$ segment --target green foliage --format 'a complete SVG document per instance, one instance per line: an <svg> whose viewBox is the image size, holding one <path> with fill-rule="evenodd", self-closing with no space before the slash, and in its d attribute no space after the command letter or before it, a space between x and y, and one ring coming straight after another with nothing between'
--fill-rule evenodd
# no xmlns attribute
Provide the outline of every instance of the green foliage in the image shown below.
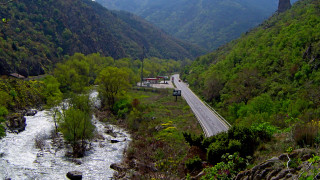
<svg viewBox="0 0 320 180"><path fill-rule="evenodd" d="M125 118L126 115L132 108L131 104L128 99L122 99L118 101L117 100L113 107L113 113L114 111L116 115L117 113L117 117L120 118Z"/></svg>
<svg viewBox="0 0 320 180"><path fill-rule="evenodd" d="M186 161L185 165L189 172L198 171L196 170L201 170L202 168L202 161L199 156L194 156L196 157L191 158Z"/></svg>
<svg viewBox="0 0 320 180"><path fill-rule="evenodd" d="M89 84L89 65L84 59L84 55L82 54L77 54L77 52L74 56L70 57L70 59L64 63L63 64L59 63L58 62L57 66L54 71L54 74L60 84L60 88L63 93L69 92L69 91L77 93L83 92L84 88L88 86Z"/></svg>
<svg viewBox="0 0 320 180"><path fill-rule="evenodd" d="M320 26L320 9L317 1L309 0L303 0L295 3L291 9L281 14L276 14L269 19L240 38L225 45L210 54L197 58L197 60L183 70L181 77L189 82L191 88L212 105L226 119L231 123L247 126L257 123L270 122L271 125L282 128L289 127L285 122L287 114L294 118L298 118L307 123L312 120L318 120L320 103L319 98L320 79L319 66L320 51L319 46L320 32L317 30Z"/></svg>
<svg viewBox="0 0 320 180"><path fill-rule="evenodd" d="M34 107L38 105L44 104L45 100L45 92L44 94L45 84L41 81L27 81L16 79L0 79L0 105L1 105L5 107L10 111L12 111L18 109L22 109L28 107Z"/></svg>
<svg viewBox="0 0 320 180"><path fill-rule="evenodd" d="M192 146L197 146L205 152L207 152L207 161L213 165L214 165L222 161L221 156L226 153L239 153L239 156L243 157L252 156L254 152L260 143L265 142L270 140L272 135L274 132L274 127L267 124L264 124L260 126L254 126L250 128L241 126L233 126L226 132L222 132L214 136L207 138L202 137L204 136L195 136L188 133L183 134L186 141ZM264 127L270 127L265 129Z"/></svg>
<svg viewBox="0 0 320 180"><path fill-rule="evenodd" d="M271 123L265 122L263 123L256 123L251 126L251 128L256 135L257 133L257 135L261 140L266 141L271 140L273 134L274 134L279 131L277 127L270 124Z"/></svg>
<svg viewBox="0 0 320 180"><path fill-rule="evenodd" d="M0 106L5 106L5 107L9 106L12 102L12 98L13 100L12 96L11 96L6 92L1 90L0 93Z"/></svg>
<svg viewBox="0 0 320 180"><path fill-rule="evenodd" d="M75 157L83 156L86 146L86 140L92 139L95 126L91 122L92 115L91 108L91 103L88 95L76 95L71 98L69 104L70 107L62 112L61 119L59 122L59 127L64 136L65 139L72 145L74 158Z"/></svg>
<svg viewBox="0 0 320 180"><path fill-rule="evenodd" d="M316 155L313 154L313 157L308 160L309 164L309 169L308 167L307 172L303 172L300 176L300 179L305 179L309 180L310 178L310 180L318 178L318 177L320 170L318 167L319 167L320 157L320 156Z"/></svg>
<svg viewBox="0 0 320 180"><path fill-rule="evenodd" d="M7 111L6 107L2 106L0 106L0 139L6 135L5 130L5 128L3 124L5 121L4 117L8 114L8 109Z"/></svg>
<svg viewBox="0 0 320 180"><path fill-rule="evenodd" d="M231 155L228 153L225 154L221 156L222 161L218 163L214 166L210 168L207 168L204 170L206 174L204 174L206 175L200 178L204 180L207 179L224 179L222 180L232 179L236 176L238 172L242 170L246 167L246 163L244 158L240 157L238 153L235 153Z"/></svg>
<svg viewBox="0 0 320 180"><path fill-rule="evenodd" d="M47 75L43 81L44 82L46 87L44 91L46 99L46 103L48 107L52 107L58 105L62 100L62 94L59 88L60 84L54 76L48 75L48 77Z"/></svg>
<svg viewBox="0 0 320 180"><path fill-rule="evenodd" d="M102 100L104 106L107 106L111 111L117 99L118 98L124 95L125 91L130 87L129 80L129 73L124 69L120 69L116 67L107 67L101 71L97 79L96 78L96 83L99 84L99 94Z"/></svg>
<svg viewBox="0 0 320 180"><path fill-rule="evenodd" d="M6 107L2 106L0 106L0 117L4 117L4 116L8 115L8 109L7 111Z"/></svg>
<svg viewBox="0 0 320 180"><path fill-rule="evenodd" d="M202 143L204 139L204 138L203 134L199 135L200 136L193 135L189 133L184 132L183 134L184 138L189 145L191 146L195 146L202 147Z"/></svg>

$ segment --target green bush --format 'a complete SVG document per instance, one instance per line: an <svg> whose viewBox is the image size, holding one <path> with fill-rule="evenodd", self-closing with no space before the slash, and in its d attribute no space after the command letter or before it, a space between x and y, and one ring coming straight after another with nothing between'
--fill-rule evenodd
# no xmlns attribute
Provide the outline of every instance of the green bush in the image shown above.
<svg viewBox="0 0 320 180"><path fill-rule="evenodd" d="M204 140L204 136L202 134L198 136L194 135L192 135L189 133L183 133L183 135L187 143L191 146L196 146L201 148L202 146L202 141Z"/></svg>
<svg viewBox="0 0 320 180"><path fill-rule="evenodd" d="M239 141L241 144L241 150L239 151L240 155L241 156L246 157L244 156L252 155L254 151L258 144L257 139L251 128L244 127L238 126L232 126L228 131L228 139L232 139L239 140ZM230 152L228 153L232 153L234 152Z"/></svg>
<svg viewBox="0 0 320 180"><path fill-rule="evenodd" d="M252 125L251 128L253 130L254 134L256 134L259 138L259 139L263 141L267 141L271 140L272 137L274 133L276 133L278 130L278 128L274 126L267 122L263 122L265 123L257 123Z"/></svg>
<svg viewBox="0 0 320 180"><path fill-rule="evenodd" d="M202 161L199 156L195 156L195 157L188 159L185 164L186 167L189 172L193 172L199 170L203 169L202 168Z"/></svg>
<svg viewBox="0 0 320 180"><path fill-rule="evenodd" d="M221 161L221 156L227 152L231 152L230 151L228 148L228 142L221 141L217 141L213 143L212 143L207 150L207 158L208 162L214 165Z"/></svg>
<svg viewBox="0 0 320 180"><path fill-rule="evenodd" d="M132 108L132 104L130 103L128 99L122 99L118 101L117 100L113 107L113 111L117 116L119 118L125 118L128 113Z"/></svg>
<svg viewBox="0 0 320 180"><path fill-rule="evenodd" d="M2 116L6 116L8 113L8 109L7 111L6 107L2 106L0 106L0 118Z"/></svg>
<svg viewBox="0 0 320 180"><path fill-rule="evenodd" d="M0 138L4 137L6 135L5 130L5 128L2 123L6 122L5 121L4 117L2 116L6 116L8 114L8 110L3 106L0 106Z"/></svg>
<svg viewBox="0 0 320 180"><path fill-rule="evenodd" d="M229 179L233 179L239 171L245 169L246 165L245 159L241 157L240 157L238 153L235 153L231 155L228 153L227 153L221 156L221 162L217 163L215 166L208 168L207 168L204 170L206 174L201 178L202 180L213 179L222 179L226 180Z"/></svg>

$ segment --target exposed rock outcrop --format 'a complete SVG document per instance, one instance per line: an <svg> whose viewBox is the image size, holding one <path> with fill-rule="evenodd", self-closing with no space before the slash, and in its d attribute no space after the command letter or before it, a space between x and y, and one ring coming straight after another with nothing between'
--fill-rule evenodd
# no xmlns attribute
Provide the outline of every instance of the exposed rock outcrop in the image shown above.
<svg viewBox="0 0 320 180"><path fill-rule="evenodd" d="M276 12L280 13L285 12L287 10L291 8L291 4L290 0L279 0L278 11Z"/></svg>
<svg viewBox="0 0 320 180"><path fill-rule="evenodd" d="M306 160L310 159L315 152L309 149L304 148L295 150L289 154L285 153L280 155L279 157L274 157L256 166L249 170L242 171L236 176L235 180L261 180L259 179L273 180L286 179L290 178L294 179L298 179L298 178L302 171L306 171L311 166ZM290 157L290 162L289 160Z"/></svg>
<svg viewBox="0 0 320 180"><path fill-rule="evenodd" d="M24 114L18 113L14 113L16 114L13 114L7 117L7 120L6 125L8 129L12 132L18 133L24 130L25 130L26 124L27 126L26 122L26 118L22 115Z"/></svg>

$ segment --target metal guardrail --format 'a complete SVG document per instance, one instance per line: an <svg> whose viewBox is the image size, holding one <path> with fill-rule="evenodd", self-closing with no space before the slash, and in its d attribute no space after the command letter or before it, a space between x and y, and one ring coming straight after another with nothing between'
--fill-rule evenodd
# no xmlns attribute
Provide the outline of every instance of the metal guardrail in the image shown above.
<svg viewBox="0 0 320 180"><path fill-rule="evenodd" d="M203 101L201 102L204 102L205 105L217 115L219 119L221 119L224 123L230 127L232 126L221 116L221 115L210 106L207 102Z"/></svg>

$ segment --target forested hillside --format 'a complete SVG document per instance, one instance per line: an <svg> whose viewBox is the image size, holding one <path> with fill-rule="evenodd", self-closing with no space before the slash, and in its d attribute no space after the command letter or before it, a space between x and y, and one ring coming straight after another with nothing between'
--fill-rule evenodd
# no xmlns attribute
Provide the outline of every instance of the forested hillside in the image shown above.
<svg viewBox="0 0 320 180"><path fill-rule="evenodd" d="M182 76L198 94L213 105L230 123L237 124L248 125L257 123L268 122L274 125L282 128L287 127L294 122L309 122L312 120L319 120L320 114L320 40L320 2L316 0L303 0L296 3L291 9L284 13L274 15L259 26L237 40L230 43L207 55L198 58L192 65L185 69Z"/></svg>
<svg viewBox="0 0 320 180"><path fill-rule="evenodd" d="M97 3L87 0L24 0L16 0L0 5L0 16L2 20L0 24L0 74L5 74L17 72L26 76L42 74L52 67L53 64L63 59L64 55L71 55L76 52L80 52L86 54L97 52L104 56L111 56L116 59L126 57L141 58L143 54L148 57L170 58L175 59L193 58L202 52L200 48L173 38L145 21L131 14L126 13L109 11Z"/></svg>
<svg viewBox="0 0 320 180"><path fill-rule="evenodd" d="M177 0L173 1L169 0L95 0L108 8L128 11L136 14L142 17L176 37L197 44L210 50L214 49L221 45L226 43L238 37L249 29L257 25L270 16L277 10L278 0L222 0ZM293 0L292 3L296 1L297 0Z"/></svg>

